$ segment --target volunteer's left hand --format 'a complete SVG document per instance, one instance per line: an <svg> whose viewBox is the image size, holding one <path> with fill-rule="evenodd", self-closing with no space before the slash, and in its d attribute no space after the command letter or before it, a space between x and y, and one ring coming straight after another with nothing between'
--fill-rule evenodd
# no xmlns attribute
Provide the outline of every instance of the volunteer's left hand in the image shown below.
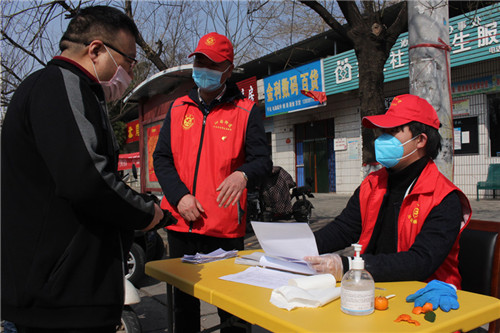
<svg viewBox="0 0 500 333"><path fill-rule="evenodd" d="M439 307L445 312L451 311L449 310L454 308L454 310L459 308L459 304L457 300L457 296L456 287L451 284L446 283L438 280L431 280L427 285L427 286L419 290L415 294L409 295L406 299L407 302L415 302L415 307L419 306L423 306L426 302L433 304L433 310L435 310Z"/></svg>
<svg viewBox="0 0 500 333"><path fill-rule="evenodd" d="M224 206L226 209L230 204L234 205L240 198L247 184L244 174L240 171L235 171L227 177L218 187L215 191L220 191L220 192L216 200L220 207Z"/></svg>

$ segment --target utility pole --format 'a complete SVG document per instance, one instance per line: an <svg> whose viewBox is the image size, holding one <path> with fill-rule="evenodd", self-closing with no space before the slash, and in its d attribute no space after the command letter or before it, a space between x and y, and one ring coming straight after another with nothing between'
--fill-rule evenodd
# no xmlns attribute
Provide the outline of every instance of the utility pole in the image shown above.
<svg viewBox="0 0 500 333"><path fill-rule="evenodd" d="M451 78L450 63L449 32L449 13L447 0L421 0L419 1L408 1L409 56L410 60L409 72L410 86L410 93L426 99L435 109L442 125L439 131L443 139L442 144L442 149L435 161L440 171L453 182L453 124L450 87Z"/></svg>

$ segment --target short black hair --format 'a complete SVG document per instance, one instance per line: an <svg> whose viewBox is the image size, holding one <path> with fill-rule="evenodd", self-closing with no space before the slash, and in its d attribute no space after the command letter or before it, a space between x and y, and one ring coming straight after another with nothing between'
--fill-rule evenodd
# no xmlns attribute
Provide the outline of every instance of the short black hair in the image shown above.
<svg viewBox="0 0 500 333"><path fill-rule="evenodd" d="M69 47L69 42L82 44L89 43L95 39L99 39L108 43L112 42L116 35L121 30L125 30L131 33L137 41L139 32L134 21L123 12L115 8L108 6L92 6L79 9L70 22L60 41L59 47L62 52Z"/></svg>
<svg viewBox="0 0 500 333"><path fill-rule="evenodd" d="M414 121L407 124L414 137L420 134L427 134L427 142L425 147L426 149L426 155L430 158L434 160L437 156L442 147L442 138L438 130L432 127L419 122Z"/></svg>

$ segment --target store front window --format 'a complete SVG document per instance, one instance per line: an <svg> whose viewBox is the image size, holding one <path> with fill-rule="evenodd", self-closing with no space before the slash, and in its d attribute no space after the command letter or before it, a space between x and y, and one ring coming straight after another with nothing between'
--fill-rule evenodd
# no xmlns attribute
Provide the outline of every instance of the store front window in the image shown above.
<svg viewBox="0 0 500 333"><path fill-rule="evenodd" d="M296 158L297 182L299 187L306 184L312 186L314 192L326 193L331 192L335 192L335 155L333 149L334 125L334 118L329 118L331 119L309 122L295 125Z"/></svg>

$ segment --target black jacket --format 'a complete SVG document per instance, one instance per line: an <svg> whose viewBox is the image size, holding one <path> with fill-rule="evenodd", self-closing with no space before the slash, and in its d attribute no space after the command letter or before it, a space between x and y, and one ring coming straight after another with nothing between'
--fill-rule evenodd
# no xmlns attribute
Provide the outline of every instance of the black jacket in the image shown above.
<svg viewBox="0 0 500 333"><path fill-rule="evenodd" d="M61 57L57 57L44 68L30 75L18 88L9 106L2 129L1 240L1 276L2 318L22 325L51 328L64 327L87 327L111 325L119 322L124 299L124 262L133 238L133 229L144 229L154 217L153 202L147 203L121 180L117 172L117 147L108 117L102 89L84 70Z"/></svg>
<svg viewBox="0 0 500 333"><path fill-rule="evenodd" d="M451 250L460 230L462 218L462 210L459 196L456 192L452 192L445 197L442 202L430 211L420 232L410 250L405 252L397 252L397 218L406 191L414 179L418 177L427 163L428 159L424 158L415 162L403 170L396 172L389 171L388 189L383 201L372 236L363 256L365 263L365 269L371 273L375 281L394 281L417 280L423 281L430 277L441 264ZM318 247L319 253L328 253L343 249L358 241L362 230L359 194L359 186L339 216L333 221L314 233ZM344 272L350 269L347 257L342 257Z"/></svg>

